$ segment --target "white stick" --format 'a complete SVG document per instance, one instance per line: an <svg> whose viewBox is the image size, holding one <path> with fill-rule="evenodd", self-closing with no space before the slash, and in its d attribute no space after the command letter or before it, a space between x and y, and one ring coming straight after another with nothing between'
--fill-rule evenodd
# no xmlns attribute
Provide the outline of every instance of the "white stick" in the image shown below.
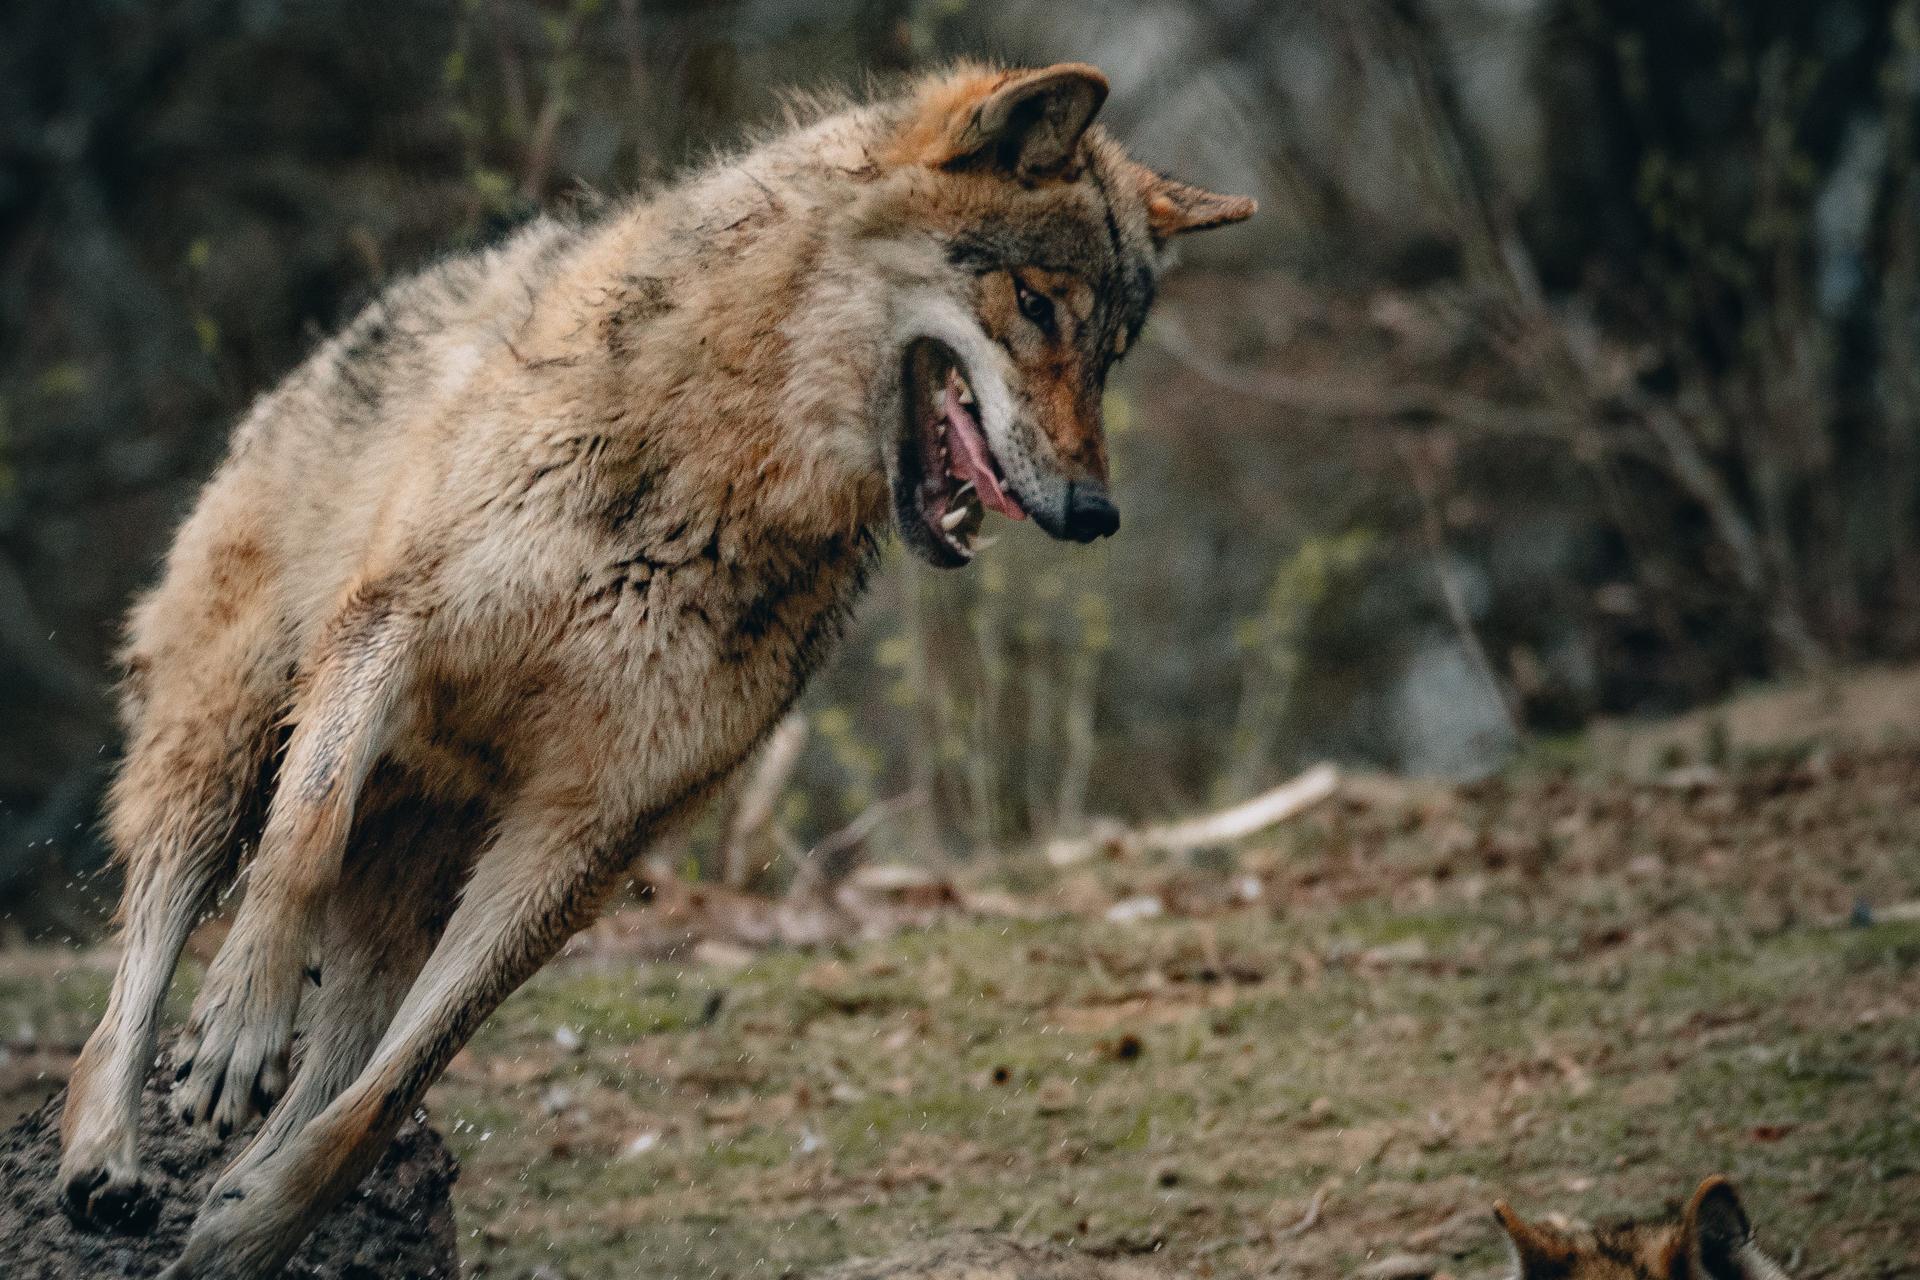
<svg viewBox="0 0 1920 1280"><path fill-rule="evenodd" d="M1226 809L1192 819L1131 831L1104 831L1086 837L1054 840L1045 852L1049 861L1059 867L1086 860L1104 847L1163 853L1180 853L1210 845L1228 843L1248 837L1302 813L1335 794L1340 777L1334 765L1322 763L1294 779L1259 796Z"/></svg>
<svg viewBox="0 0 1920 1280"><path fill-rule="evenodd" d="M740 786L725 823L717 858L721 881L731 887L743 887L752 876L746 857L759 834L773 826L775 809L797 765L808 736L808 725L803 715L796 713L788 715L770 734L755 766Z"/></svg>
<svg viewBox="0 0 1920 1280"><path fill-rule="evenodd" d="M1143 847L1155 851L1177 853L1208 845L1229 843L1259 832L1299 814L1330 797L1338 787L1338 771L1331 765L1321 763L1293 780L1255 798L1213 814L1142 831L1137 838Z"/></svg>

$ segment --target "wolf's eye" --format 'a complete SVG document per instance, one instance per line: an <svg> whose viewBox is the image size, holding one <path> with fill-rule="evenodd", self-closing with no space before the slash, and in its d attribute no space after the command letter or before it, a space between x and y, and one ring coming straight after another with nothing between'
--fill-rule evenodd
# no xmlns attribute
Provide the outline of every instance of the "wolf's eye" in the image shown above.
<svg viewBox="0 0 1920 1280"><path fill-rule="evenodd" d="M1015 283L1017 303L1021 314L1044 333L1050 335L1054 332L1054 310L1052 302L1046 295L1030 288L1016 278Z"/></svg>

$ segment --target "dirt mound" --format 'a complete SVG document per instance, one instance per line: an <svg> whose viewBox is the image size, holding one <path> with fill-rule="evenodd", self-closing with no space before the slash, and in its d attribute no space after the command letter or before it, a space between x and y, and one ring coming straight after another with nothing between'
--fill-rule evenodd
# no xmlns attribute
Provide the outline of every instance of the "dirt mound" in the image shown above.
<svg viewBox="0 0 1920 1280"><path fill-rule="evenodd" d="M58 1156L58 1125L64 1091L0 1135L0 1276L60 1280L154 1276L178 1254L197 1209L214 1179L251 1135L251 1129L223 1140L178 1124L164 1104L167 1091L158 1072L147 1084L141 1141L144 1170L156 1193L144 1230L125 1234L97 1233L76 1228L61 1211L54 1187ZM459 1169L437 1132L412 1122L401 1131L375 1171L351 1197L326 1218L284 1274L291 1280L451 1280L459 1275L450 1191Z"/></svg>

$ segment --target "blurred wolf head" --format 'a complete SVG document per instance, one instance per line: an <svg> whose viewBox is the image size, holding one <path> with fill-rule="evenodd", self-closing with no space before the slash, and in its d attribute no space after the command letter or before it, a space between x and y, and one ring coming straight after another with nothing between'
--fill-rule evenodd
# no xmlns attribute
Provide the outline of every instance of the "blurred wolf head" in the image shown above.
<svg viewBox="0 0 1920 1280"><path fill-rule="evenodd" d="M1693 1194L1677 1222L1624 1224L1591 1230L1522 1219L1503 1201L1495 1204L1494 1214L1508 1241L1513 1261L1513 1280L1787 1280L1784 1272L1756 1248L1749 1218L1731 1182L1719 1175L1704 1180Z"/></svg>

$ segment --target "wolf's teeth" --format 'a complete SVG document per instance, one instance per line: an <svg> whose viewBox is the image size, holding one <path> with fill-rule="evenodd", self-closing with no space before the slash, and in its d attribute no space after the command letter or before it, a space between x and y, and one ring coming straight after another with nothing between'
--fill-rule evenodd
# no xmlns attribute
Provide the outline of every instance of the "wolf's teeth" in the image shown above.
<svg viewBox="0 0 1920 1280"><path fill-rule="evenodd" d="M942 529L947 532L952 532L964 522L968 513L963 507L957 507L941 517L940 522Z"/></svg>
<svg viewBox="0 0 1920 1280"><path fill-rule="evenodd" d="M957 401L963 406L972 407L975 403L975 398L970 386L965 379L961 377L958 381Z"/></svg>

